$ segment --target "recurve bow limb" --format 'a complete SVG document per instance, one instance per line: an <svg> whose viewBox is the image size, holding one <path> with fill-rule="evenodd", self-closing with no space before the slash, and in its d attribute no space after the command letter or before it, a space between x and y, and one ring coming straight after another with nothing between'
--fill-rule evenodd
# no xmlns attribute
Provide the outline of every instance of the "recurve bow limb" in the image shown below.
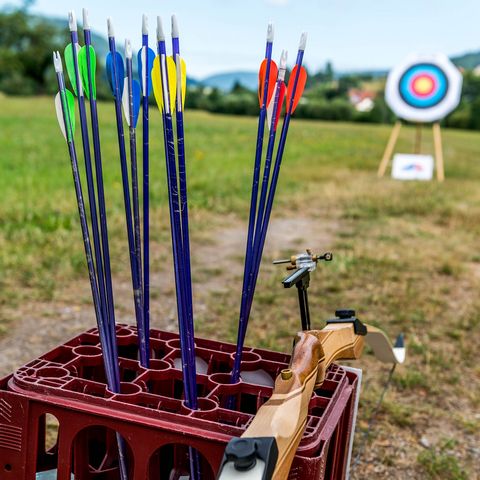
<svg viewBox="0 0 480 480"><path fill-rule="evenodd" d="M301 332L297 334L289 368L282 371L276 379L273 394L267 402L261 406L248 428L241 437L232 439L227 446L218 477L219 480L241 479L256 480L287 480L293 459L303 434L308 414L308 405L314 389L323 383L327 369L335 360L354 360L361 357L365 341L371 346L375 355L380 361L388 363L404 363L405 351L401 336L393 348L385 333L378 328L366 325L353 317L348 319L338 318L329 321L324 329Z"/></svg>

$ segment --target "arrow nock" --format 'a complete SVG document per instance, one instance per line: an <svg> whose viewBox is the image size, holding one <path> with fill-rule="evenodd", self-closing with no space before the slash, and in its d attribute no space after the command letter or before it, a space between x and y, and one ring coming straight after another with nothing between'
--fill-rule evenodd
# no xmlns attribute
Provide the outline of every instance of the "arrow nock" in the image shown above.
<svg viewBox="0 0 480 480"><path fill-rule="evenodd" d="M73 10L72 10L68 12L68 16L69 28L71 32L77 31L77 23L75 14Z"/></svg>
<svg viewBox="0 0 480 480"><path fill-rule="evenodd" d="M273 22L269 22L268 24L267 31L267 42L269 43L273 43L274 37L274 26Z"/></svg>
<svg viewBox="0 0 480 480"><path fill-rule="evenodd" d="M107 21L108 33L108 37L110 38L115 36L115 35L112 18L110 17L108 17Z"/></svg>
<svg viewBox="0 0 480 480"><path fill-rule="evenodd" d="M171 19L172 37L173 38L179 38L179 32L178 23L176 15L172 15Z"/></svg>
<svg viewBox="0 0 480 480"><path fill-rule="evenodd" d="M143 14L142 17L142 34L144 35L148 35L148 18L146 14Z"/></svg>
<svg viewBox="0 0 480 480"><path fill-rule="evenodd" d="M157 16L157 41L160 42L165 41L165 37L163 29L162 21L160 16Z"/></svg>
<svg viewBox="0 0 480 480"><path fill-rule="evenodd" d="M307 32L303 32L301 36L298 49L301 51L304 51L306 47L307 37Z"/></svg>
<svg viewBox="0 0 480 480"><path fill-rule="evenodd" d="M90 30L89 20L88 16L89 14L87 9L85 8L82 9L83 21L83 30Z"/></svg>
<svg viewBox="0 0 480 480"><path fill-rule="evenodd" d="M62 60L59 52L57 51L58 52L53 52L53 61L56 73L62 73L63 71Z"/></svg>

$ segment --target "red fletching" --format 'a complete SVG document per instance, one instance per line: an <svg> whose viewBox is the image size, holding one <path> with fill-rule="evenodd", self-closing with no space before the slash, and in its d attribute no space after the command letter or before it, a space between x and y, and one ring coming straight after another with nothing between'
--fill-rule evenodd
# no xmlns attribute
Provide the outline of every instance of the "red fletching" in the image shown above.
<svg viewBox="0 0 480 480"><path fill-rule="evenodd" d="M303 93L306 84L307 76L306 71L304 67L300 67L300 69L297 86L291 112L292 115L296 108ZM295 82L295 79L297 75L298 66L296 64L290 75L288 84L287 93L287 111L290 107L291 99Z"/></svg>
<svg viewBox="0 0 480 480"><path fill-rule="evenodd" d="M269 76L268 83L268 95L266 105L268 105L272 96L275 86L278 75L278 68L275 62L271 59ZM265 79L267 67L267 59L264 59L260 67L259 74L259 85L258 94L260 107L262 106L264 93L264 89Z"/></svg>
<svg viewBox="0 0 480 480"><path fill-rule="evenodd" d="M283 103L285 98L286 91L286 87L284 82L282 82L280 87L278 103L277 107L276 116L274 123L274 131L276 131L283 107Z"/></svg>

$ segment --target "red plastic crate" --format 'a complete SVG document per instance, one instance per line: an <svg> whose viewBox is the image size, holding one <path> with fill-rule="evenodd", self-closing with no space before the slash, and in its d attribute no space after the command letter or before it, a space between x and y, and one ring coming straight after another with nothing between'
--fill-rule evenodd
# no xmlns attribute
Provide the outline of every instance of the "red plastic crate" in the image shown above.
<svg viewBox="0 0 480 480"><path fill-rule="evenodd" d="M34 480L37 472L59 468L57 480L70 480L72 472L77 480L119 480L115 432L121 433L127 444L129 478L133 480L174 479L189 473L188 452L190 446L200 452L202 479L214 479L226 445L232 436L240 436L249 424L257 410L271 395L273 388L241 381L233 386L229 382L235 345L196 338L196 355L204 361L206 372L198 374L199 411L192 411L184 405L182 374L175 366L180 358L178 334L155 330L151 332L152 361L150 369L142 368L137 360L137 339L135 327L119 326L117 332L119 347L122 388L122 394L112 394L106 387L97 329L88 331L22 367L12 375L0 380L0 479L5 480ZM310 403L307 425L288 478L308 480L344 478L349 442L352 431L352 417L357 376L333 364L321 388L315 391ZM274 379L290 360L290 355L246 347L241 372L262 369ZM57 444L47 452L45 448L46 414L55 416L59 424ZM240 411L232 411L225 408L226 399L236 396Z"/></svg>

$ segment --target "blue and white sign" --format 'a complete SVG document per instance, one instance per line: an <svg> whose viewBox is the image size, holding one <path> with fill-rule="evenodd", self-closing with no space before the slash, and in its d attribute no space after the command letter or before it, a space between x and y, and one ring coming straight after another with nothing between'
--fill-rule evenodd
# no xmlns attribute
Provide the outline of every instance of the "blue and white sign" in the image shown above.
<svg viewBox="0 0 480 480"><path fill-rule="evenodd" d="M429 155L400 154L396 154L393 159L392 178L400 180L431 180L433 175L434 161L433 157Z"/></svg>

